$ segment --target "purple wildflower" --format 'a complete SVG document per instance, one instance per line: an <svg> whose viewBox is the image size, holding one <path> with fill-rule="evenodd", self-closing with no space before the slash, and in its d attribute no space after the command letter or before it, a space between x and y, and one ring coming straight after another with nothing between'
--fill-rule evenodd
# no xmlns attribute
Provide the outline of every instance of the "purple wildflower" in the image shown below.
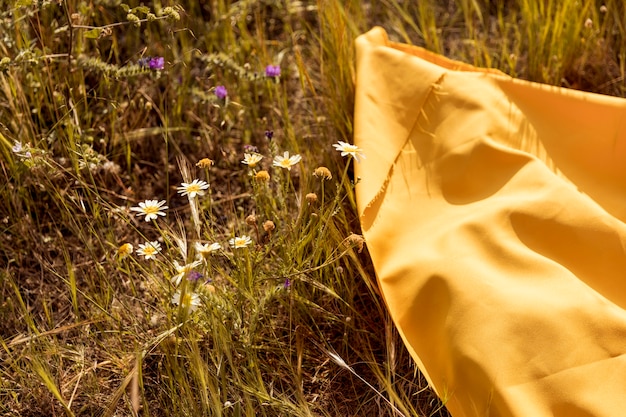
<svg viewBox="0 0 626 417"><path fill-rule="evenodd" d="M243 146L244 152L249 153L259 153L257 146L246 144Z"/></svg>
<svg viewBox="0 0 626 417"><path fill-rule="evenodd" d="M287 278L284 283L283 285L284 289L286 289L290 288L291 284L291 282L289 278Z"/></svg>
<svg viewBox="0 0 626 417"><path fill-rule="evenodd" d="M220 99L224 99L227 97L228 93L227 89L222 85L220 85L215 88L215 95Z"/></svg>
<svg viewBox="0 0 626 417"><path fill-rule="evenodd" d="M24 148L21 142L15 141L13 146L12 148L12 152L17 153L23 152Z"/></svg>
<svg viewBox="0 0 626 417"><path fill-rule="evenodd" d="M274 132L271 130L266 130L265 133L265 137L269 140L271 140L273 138Z"/></svg>
<svg viewBox="0 0 626 417"><path fill-rule="evenodd" d="M31 153L21 142L15 141L13 147L12 146L12 151L19 156L24 157L30 158L32 156Z"/></svg>
<svg viewBox="0 0 626 417"><path fill-rule="evenodd" d="M149 68L152 70L163 70L164 68L164 58L162 57L151 57L149 61Z"/></svg>
<svg viewBox="0 0 626 417"><path fill-rule="evenodd" d="M200 272L196 271L190 271L187 276L187 277L189 281L193 282L197 281L203 277L203 276Z"/></svg>
<svg viewBox="0 0 626 417"><path fill-rule="evenodd" d="M268 65L265 69L265 73L266 77L271 77L275 78L280 76L281 72L281 70L280 66Z"/></svg>

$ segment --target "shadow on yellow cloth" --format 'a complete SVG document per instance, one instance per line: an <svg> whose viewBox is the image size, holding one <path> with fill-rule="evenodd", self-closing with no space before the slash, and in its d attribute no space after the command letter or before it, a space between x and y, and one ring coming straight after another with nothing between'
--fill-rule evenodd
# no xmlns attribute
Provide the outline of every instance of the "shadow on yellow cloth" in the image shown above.
<svg viewBox="0 0 626 417"><path fill-rule="evenodd" d="M416 47L390 42L382 29L376 28L358 38L355 122L355 144L364 150L367 159L356 165L356 196L361 223L385 301L411 355L454 417L614 417L626 414L626 100L517 80L494 70L481 69L447 59Z"/></svg>

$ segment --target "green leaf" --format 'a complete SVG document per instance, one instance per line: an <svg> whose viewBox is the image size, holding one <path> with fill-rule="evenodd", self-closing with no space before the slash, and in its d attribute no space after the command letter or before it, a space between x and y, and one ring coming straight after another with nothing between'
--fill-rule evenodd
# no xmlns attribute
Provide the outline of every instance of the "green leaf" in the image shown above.
<svg viewBox="0 0 626 417"><path fill-rule="evenodd" d="M102 31L102 29L100 28L94 28L96 29L92 29L85 32L84 33L85 38L93 39L97 39Z"/></svg>

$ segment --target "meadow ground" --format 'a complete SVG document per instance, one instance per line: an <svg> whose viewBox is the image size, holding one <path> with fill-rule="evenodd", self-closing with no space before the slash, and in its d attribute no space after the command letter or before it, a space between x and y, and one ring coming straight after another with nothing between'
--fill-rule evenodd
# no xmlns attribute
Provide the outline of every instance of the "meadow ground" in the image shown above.
<svg viewBox="0 0 626 417"><path fill-rule="evenodd" d="M515 76L541 82L619 96L626 94L626 11L621 0L512 0L428 0L421 1L375 0L150 2L146 4L118 0L0 1L0 229L0 415L43 416L380 416L446 416L448 412L429 389L405 350L382 303L355 212L352 149L340 142L351 143L354 78L354 38L376 24L385 28L393 40L420 45L454 59L495 68Z"/></svg>

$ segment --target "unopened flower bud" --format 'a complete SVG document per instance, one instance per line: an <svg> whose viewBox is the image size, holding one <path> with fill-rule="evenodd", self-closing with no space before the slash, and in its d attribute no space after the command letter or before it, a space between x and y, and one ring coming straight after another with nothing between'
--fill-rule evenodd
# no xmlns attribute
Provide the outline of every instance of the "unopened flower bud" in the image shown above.
<svg viewBox="0 0 626 417"><path fill-rule="evenodd" d="M268 233L272 232L275 228L275 223L270 220L268 220L263 223L263 227L264 231Z"/></svg>
<svg viewBox="0 0 626 417"><path fill-rule="evenodd" d="M257 172L254 177L256 181L261 182L265 182L269 181L270 177L270 176L268 172L264 170L260 170L262 171Z"/></svg>
<svg viewBox="0 0 626 417"><path fill-rule="evenodd" d="M196 166L201 167L199 168L207 169L214 165L214 161L208 158L204 158L202 159L196 163Z"/></svg>
<svg viewBox="0 0 626 417"><path fill-rule="evenodd" d="M362 252L364 246L365 240L361 235L356 234L352 233L345 239L346 243L353 245L355 245L358 249L358 253Z"/></svg>
<svg viewBox="0 0 626 417"><path fill-rule="evenodd" d="M309 204L309 205L314 204L317 200L318 198L316 194L314 193L310 193L306 194L305 198Z"/></svg>
<svg viewBox="0 0 626 417"><path fill-rule="evenodd" d="M321 167L316 168L313 173L313 175L323 180L328 180L332 179L332 175L329 169L325 167L321 166Z"/></svg>

